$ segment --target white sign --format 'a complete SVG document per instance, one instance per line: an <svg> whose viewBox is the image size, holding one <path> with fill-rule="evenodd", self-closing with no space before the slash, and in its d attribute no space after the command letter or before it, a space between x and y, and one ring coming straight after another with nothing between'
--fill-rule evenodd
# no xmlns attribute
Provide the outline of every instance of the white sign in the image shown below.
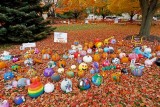
<svg viewBox="0 0 160 107"><path fill-rule="evenodd" d="M67 43L67 33L58 32L54 32L54 42L65 43Z"/></svg>
<svg viewBox="0 0 160 107"><path fill-rule="evenodd" d="M21 47L20 45L20 50L24 50L25 48L29 48L36 47L36 43L23 43Z"/></svg>

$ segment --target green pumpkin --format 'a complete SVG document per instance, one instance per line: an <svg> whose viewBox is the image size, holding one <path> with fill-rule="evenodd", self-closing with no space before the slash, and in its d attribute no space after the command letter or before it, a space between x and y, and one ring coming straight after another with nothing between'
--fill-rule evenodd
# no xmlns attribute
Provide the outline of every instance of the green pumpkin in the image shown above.
<svg viewBox="0 0 160 107"><path fill-rule="evenodd" d="M74 72L72 71L68 71L67 70L66 75L70 78L74 77Z"/></svg>

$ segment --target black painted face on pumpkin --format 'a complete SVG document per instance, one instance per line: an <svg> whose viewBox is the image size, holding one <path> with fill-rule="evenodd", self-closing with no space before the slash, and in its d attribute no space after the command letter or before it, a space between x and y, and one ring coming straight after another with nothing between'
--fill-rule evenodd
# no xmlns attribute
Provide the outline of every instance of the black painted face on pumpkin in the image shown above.
<svg viewBox="0 0 160 107"><path fill-rule="evenodd" d="M79 70L87 70L88 69L88 65L85 63L81 63L79 66Z"/></svg>

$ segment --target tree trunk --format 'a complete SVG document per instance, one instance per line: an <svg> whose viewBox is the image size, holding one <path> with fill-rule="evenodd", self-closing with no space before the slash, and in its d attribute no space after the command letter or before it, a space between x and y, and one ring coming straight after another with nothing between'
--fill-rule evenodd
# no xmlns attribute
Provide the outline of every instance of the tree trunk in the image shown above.
<svg viewBox="0 0 160 107"><path fill-rule="evenodd" d="M133 22L133 19L134 13L135 12L131 11L130 18L130 22Z"/></svg>
<svg viewBox="0 0 160 107"><path fill-rule="evenodd" d="M147 37L150 36L150 32L152 20L153 17L155 12L157 9L158 0L150 0L152 1L148 0L139 0L141 9L142 11L142 19L141 26L139 34L139 36L143 36Z"/></svg>
<svg viewBox="0 0 160 107"><path fill-rule="evenodd" d="M139 35L142 36L150 36L151 22L152 24L153 13L147 13L149 14L144 15L146 14L142 15L142 21L140 30Z"/></svg>

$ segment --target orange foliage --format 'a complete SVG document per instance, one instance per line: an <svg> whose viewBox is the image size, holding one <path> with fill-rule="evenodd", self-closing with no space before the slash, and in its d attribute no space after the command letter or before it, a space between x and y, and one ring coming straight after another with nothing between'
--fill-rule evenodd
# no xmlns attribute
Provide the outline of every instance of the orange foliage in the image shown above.
<svg viewBox="0 0 160 107"><path fill-rule="evenodd" d="M108 5L109 3L108 8L112 13L121 13L126 12L130 13L131 11L135 12L140 10L139 0L108 0Z"/></svg>

